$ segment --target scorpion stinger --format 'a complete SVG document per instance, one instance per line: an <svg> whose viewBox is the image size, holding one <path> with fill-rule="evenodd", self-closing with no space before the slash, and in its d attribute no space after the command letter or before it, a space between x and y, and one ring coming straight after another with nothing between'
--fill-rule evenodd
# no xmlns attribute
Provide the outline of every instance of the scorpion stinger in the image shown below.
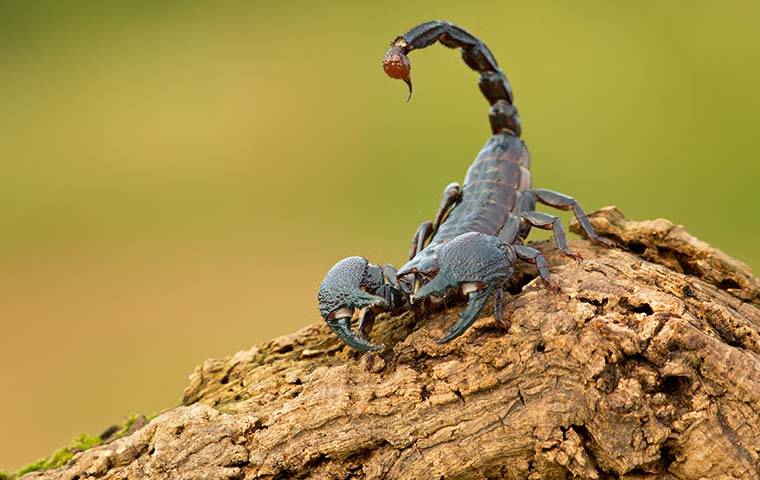
<svg viewBox="0 0 760 480"><path fill-rule="evenodd" d="M389 77L402 80L406 83L409 89L409 93L407 98L407 102L411 99L412 93L412 84L410 74L411 66L410 62L403 49L402 45L393 45L384 58L383 63L384 70Z"/></svg>

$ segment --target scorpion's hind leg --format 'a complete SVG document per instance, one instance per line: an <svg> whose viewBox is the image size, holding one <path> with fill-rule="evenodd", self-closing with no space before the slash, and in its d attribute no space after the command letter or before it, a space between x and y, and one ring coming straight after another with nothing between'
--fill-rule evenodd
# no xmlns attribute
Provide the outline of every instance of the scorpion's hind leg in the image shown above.
<svg viewBox="0 0 760 480"><path fill-rule="evenodd" d="M558 217L543 212L533 211L529 211L521 213L521 219L530 225L530 226L546 230L552 230L554 240L559 251L562 255L579 260L583 258L568 248L565 233L561 221Z"/></svg>
<svg viewBox="0 0 760 480"><path fill-rule="evenodd" d="M606 238L599 236L595 231L584 211L574 198L554 191L543 189L535 189L533 192L537 200L543 204L552 207L563 210L572 210L575 217L590 240L608 247L614 247L615 243Z"/></svg>

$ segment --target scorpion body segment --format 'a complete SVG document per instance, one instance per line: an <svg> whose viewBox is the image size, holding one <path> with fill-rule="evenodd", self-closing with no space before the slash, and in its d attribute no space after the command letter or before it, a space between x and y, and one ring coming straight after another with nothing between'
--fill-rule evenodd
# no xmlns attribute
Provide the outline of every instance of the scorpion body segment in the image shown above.
<svg viewBox="0 0 760 480"><path fill-rule="evenodd" d="M383 346L370 343L368 338L376 313L382 311L399 312L428 297L444 297L455 291L468 297L468 303L457 322L438 342L448 342L462 334L476 319L490 298L494 298L494 316L501 322L503 289L514 270L513 265L517 259L535 264L541 277L550 288L557 289L551 280L548 264L539 251L522 243L533 227L552 231L557 248L564 255L578 259L578 255L568 249L562 224L557 217L534 210L537 202L560 209L573 211L583 230L591 240L611 247L612 241L597 236L580 206L572 197L547 190L532 189L529 152L520 137L521 128L510 85L489 49L478 39L464 29L444 21L433 21L421 24L393 41L383 61L384 70L390 77L405 81L412 93L411 66L407 54L438 42L450 48L461 48L464 62L480 74L479 88L490 105L489 115L492 135L469 168L461 187L456 182L448 185L434 220L423 222L414 235L408 262L397 271L389 264L382 267L371 264L361 257L350 257L339 262L328 272L320 287L318 298L321 314L331 329L352 347L362 351L379 350ZM351 318L359 311L359 335L350 329Z"/></svg>
<svg viewBox="0 0 760 480"><path fill-rule="evenodd" d="M531 174L529 168L530 161L528 151L521 139L507 132L493 134L468 170L461 188L460 199L431 238L429 246L446 242L464 233L475 231L497 236L514 209L521 194L531 188Z"/></svg>

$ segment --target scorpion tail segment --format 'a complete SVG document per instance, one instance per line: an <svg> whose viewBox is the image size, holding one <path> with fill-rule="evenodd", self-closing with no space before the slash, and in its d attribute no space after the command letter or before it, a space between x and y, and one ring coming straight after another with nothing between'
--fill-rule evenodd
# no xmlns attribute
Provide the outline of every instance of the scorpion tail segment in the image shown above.
<svg viewBox="0 0 760 480"><path fill-rule="evenodd" d="M475 321L486 304L489 297L492 291L492 287L487 287L482 290L477 290L469 293L469 300L467 306L460 316L458 321L446 334L443 338L439 339L437 343L441 344L446 343L458 337L466 331Z"/></svg>
<svg viewBox="0 0 760 480"><path fill-rule="evenodd" d="M354 333L351 329L351 317L344 317L338 319L326 321L327 325L347 344L351 347L362 352L377 351L382 350L385 346L382 344L372 344Z"/></svg>
<svg viewBox="0 0 760 480"><path fill-rule="evenodd" d="M418 25L394 40L383 62L384 69L390 77L404 80L409 86L411 96L410 64L407 55L411 51L425 48L437 42L449 48L461 48L463 61L472 69L480 74L479 88L492 107L499 102L506 104L491 110L492 128L494 133L507 129L516 135L520 136L520 125L516 110L504 107L513 105L512 91L509 83L490 50L482 41L464 29L445 21L430 21ZM493 120L494 116L504 117Z"/></svg>

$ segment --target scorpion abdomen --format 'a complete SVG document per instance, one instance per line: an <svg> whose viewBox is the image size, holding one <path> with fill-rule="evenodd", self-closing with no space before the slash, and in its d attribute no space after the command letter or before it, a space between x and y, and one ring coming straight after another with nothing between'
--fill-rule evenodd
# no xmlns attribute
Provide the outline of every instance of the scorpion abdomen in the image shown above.
<svg viewBox="0 0 760 480"><path fill-rule="evenodd" d="M478 232L496 236L505 224L514 208L521 193L531 188L530 160L528 150L521 139L507 132L502 132L491 137L468 170L462 188L461 200L451 212L431 240L430 245L446 242L466 232Z"/></svg>

